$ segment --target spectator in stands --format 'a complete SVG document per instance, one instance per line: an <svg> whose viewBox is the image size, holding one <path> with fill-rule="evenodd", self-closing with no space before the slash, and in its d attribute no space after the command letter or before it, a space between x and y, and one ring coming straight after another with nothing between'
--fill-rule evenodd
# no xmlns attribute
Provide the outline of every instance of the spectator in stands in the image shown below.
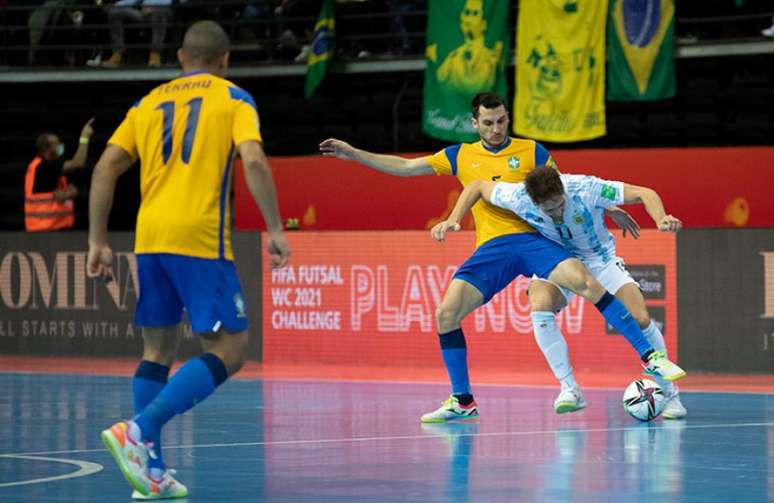
<svg viewBox="0 0 774 503"><path fill-rule="evenodd" d="M64 160L65 147L56 134L48 132L39 135L36 141L37 156L29 163L25 179L25 228L29 232L49 231L72 228L75 222L74 200L78 193L77 188L68 182L65 174L83 168L87 159L89 142L93 132L92 123L95 118L91 118L82 128L78 148L70 160Z"/></svg>
<svg viewBox="0 0 774 503"><path fill-rule="evenodd" d="M35 64L35 56L45 38L50 43L73 44L75 40L74 28L80 27L83 16L82 12L74 7L77 2L66 0L47 0L30 12L27 22L29 31L28 63ZM74 55L72 51L65 51L65 62L74 64Z"/></svg>
<svg viewBox="0 0 774 503"><path fill-rule="evenodd" d="M313 30L322 5L322 0L283 0L274 10L274 14L279 20L280 32L277 49L281 57L290 55L297 62L305 62L310 50L310 41Z"/></svg>
<svg viewBox="0 0 774 503"><path fill-rule="evenodd" d="M108 21L113 53L110 58L102 62L101 66L107 68L116 68L122 65L125 48L124 26L126 22L139 23L149 23L151 31L151 42L148 63L148 67L160 67L162 63L162 57L161 53L166 32L172 12L172 0L118 0L108 11Z"/></svg>
<svg viewBox="0 0 774 503"><path fill-rule="evenodd" d="M271 22L275 9L281 5L281 0L254 0L245 5L239 16L240 24L236 34L238 39L248 41L254 41L266 39L271 32ZM255 30L259 30L257 34Z"/></svg>

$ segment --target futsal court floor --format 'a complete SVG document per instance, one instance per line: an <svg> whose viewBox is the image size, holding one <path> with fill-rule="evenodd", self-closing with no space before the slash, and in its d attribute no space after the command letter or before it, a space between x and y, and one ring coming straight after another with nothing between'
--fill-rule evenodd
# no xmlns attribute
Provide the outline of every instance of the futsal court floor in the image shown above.
<svg viewBox="0 0 774 503"><path fill-rule="evenodd" d="M215 395L185 415L174 419L164 431L164 457L190 491L189 502L371 502L394 501L439 502L774 502L774 384L770 376L686 378L680 394L690 414L686 420L639 423L627 415L621 405L622 386L606 387L593 382L584 389L589 408L573 414L556 415L551 408L557 387L513 382L484 384L474 387L482 418L469 423L421 425L418 416L438 406L449 393L441 374L432 374L437 382L406 382L415 376L397 374L401 380L387 380L385 373L363 370L346 378L327 376L316 378L260 367L224 384ZM119 362L97 375L80 375L78 362L34 367L6 357L0 360L0 502L130 502L130 489L99 440L99 432L120 418L131 417L130 375L132 362ZM365 375L381 375L380 380L365 380Z"/></svg>

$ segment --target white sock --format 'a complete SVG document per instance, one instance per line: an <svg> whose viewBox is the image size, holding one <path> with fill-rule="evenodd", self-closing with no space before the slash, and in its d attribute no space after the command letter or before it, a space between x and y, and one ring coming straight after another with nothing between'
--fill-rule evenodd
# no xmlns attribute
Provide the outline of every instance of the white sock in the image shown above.
<svg viewBox="0 0 774 503"><path fill-rule="evenodd" d="M647 328L643 330L643 334L648 342L652 345L655 350L663 352L668 357L663 335L652 319L651 320ZM674 389L674 384L658 376L652 376L667 395L672 393Z"/></svg>
<svg viewBox="0 0 774 503"><path fill-rule="evenodd" d="M556 317L554 313L546 311L537 311L531 313L532 322L535 339L537 343L544 355L555 377L560 381L563 389L568 388L577 388L578 386L575 380L572 367L569 358L567 344L556 322Z"/></svg>

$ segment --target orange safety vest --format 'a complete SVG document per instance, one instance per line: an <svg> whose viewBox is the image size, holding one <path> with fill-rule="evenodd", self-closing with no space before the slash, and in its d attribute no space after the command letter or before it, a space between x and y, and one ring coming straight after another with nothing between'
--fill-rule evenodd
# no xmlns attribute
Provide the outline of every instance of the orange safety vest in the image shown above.
<svg viewBox="0 0 774 503"><path fill-rule="evenodd" d="M37 168L44 160L37 155L28 166L25 179L25 229L30 232L49 231L73 227L74 223L74 204L72 200L56 201L54 197L54 192L33 192ZM58 189L65 190L68 185L65 176L60 176L58 183Z"/></svg>

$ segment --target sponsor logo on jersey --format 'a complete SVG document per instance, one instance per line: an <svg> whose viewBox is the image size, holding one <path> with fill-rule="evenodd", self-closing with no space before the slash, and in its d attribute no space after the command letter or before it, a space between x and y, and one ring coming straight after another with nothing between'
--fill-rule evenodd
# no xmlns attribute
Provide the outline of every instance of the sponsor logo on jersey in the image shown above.
<svg viewBox="0 0 774 503"><path fill-rule="evenodd" d="M609 185L603 185L600 193L601 197L614 201L616 200L617 193L617 189L613 186Z"/></svg>

